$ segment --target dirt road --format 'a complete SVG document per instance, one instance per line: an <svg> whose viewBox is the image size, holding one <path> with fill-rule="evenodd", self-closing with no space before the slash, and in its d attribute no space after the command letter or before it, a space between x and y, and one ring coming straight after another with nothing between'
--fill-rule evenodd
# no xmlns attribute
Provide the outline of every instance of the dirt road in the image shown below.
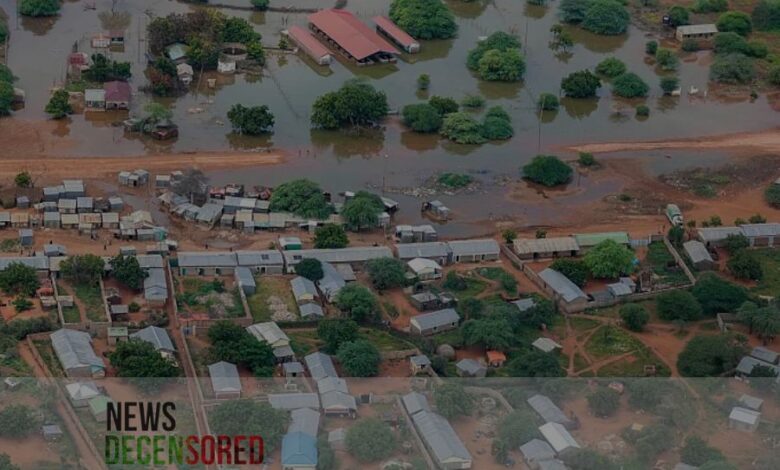
<svg viewBox="0 0 780 470"><path fill-rule="evenodd" d="M563 148L566 150L595 153L604 153L626 151L640 151L664 149L706 149L729 150L757 150L769 152L780 152L780 129L777 128L753 133L740 133L672 140L637 142L614 142L581 144Z"/></svg>

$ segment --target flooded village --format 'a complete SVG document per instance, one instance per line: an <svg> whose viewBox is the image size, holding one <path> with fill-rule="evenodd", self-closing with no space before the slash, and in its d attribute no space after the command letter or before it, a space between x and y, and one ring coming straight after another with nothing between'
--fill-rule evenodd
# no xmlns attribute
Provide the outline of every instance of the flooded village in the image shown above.
<svg viewBox="0 0 780 470"><path fill-rule="evenodd" d="M780 2L776 0L725 1L511 0L223 0L206 2L131 0L0 0L0 469L226 468L302 469L601 469L714 470L775 468L780 454L780 300ZM130 402L173 407L175 426L163 431L137 416L117 421L116 410ZM232 441L246 436L262 439L260 450Z"/></svg>

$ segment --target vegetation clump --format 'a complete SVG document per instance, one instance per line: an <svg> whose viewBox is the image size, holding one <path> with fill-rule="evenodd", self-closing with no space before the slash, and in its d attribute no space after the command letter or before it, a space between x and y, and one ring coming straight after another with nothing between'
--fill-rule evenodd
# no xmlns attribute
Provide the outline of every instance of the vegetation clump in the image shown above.
<svg viewBox="0 0 780 470"><path fill-rule="evenodd" d="M446 39L455 36L457 29L453 14L441 0L393 0L390 6L389 13L390 19L410 35L418 39Z"/></svg>
<svg viewBox="0 0 780 470"><path fill-rule="evenodd" d="M523 167L523 173L525 177L534 182L546 186L551 187L566 183L570 180L573 172L570 166L565 163L555 156L549 155L537 155L532 161Z"/></svg>
<svg viewBox="0 0 780 470"><path fill-rule="evenodd" d="M502 32L497 32L492 34L486 39L478 43L477 47L470 51L467 58L467 65L469 69L475 71L482 80L495 81L518 81L522 79L525 71L525 62L520 53L520 41L512 35Z"/></svg>

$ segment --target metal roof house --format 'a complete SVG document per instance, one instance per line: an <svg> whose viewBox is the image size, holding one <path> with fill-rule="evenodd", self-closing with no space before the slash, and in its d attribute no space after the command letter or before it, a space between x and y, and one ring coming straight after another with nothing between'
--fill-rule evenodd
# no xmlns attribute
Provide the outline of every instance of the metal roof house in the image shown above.
<svg viewBox="0 0 780 470"><path fill-rule="evenodd" d="M551 422L561 424L568 428L572 427L576 424L572 420L567 417L561 409L546 396L537 394L527 399L529 406L546 422Z"/></svg>
<svg viewBox="0 0 780 470"><path fill-rule="evenodd" d="M284 270L284 258L280 252L276 250L241 250L236 252L237 265L248 268L255 273L266 274L283 274Z"/></svg>
<svg viewBox="0 0 780 470"><path fill-rule="evenodd" d="M333 390L325 393L320 393L320 399L322 410L326 415L345 416L354 416L357 410L357 402L354 396L339 390Z"/></svg>
<svg viewBox="0 0 780 470"><path fill-rule="evenodd" d="M695 25L688 25L678 26L675 33L676 39L681 42L687 39L708 39L714 37L718 32L717 26L714 24L699 24Z"/></svg>
<svg viewBox="0 0 780 470"><path fill-rule="evenodd" d="M500 249L498 243L492 239L481 239L477 240L468 240L452 241L448 242L452 257L453 262L470 262L491 261L499 259Z"/></svg>
<svg viewBox="0 0 780 470"><path fill-rule="evenodd" d="M92 347L92 339L88 333L81 331L66 329L60 329L50 335L53 349L63 369L68 376L73 377L101 377L105 376L105 365L101 358L97 356Z"/></svg>
<svg viewBox="0 0 780 470"><path fill-rule="evenodd" d="M722 245L729 235L742 235L743 233L739 227L734 226L730 227L709 227L696 229L699 240L709 247L717 247Z"/></svg>
<svg viewBox="0 0 780 470"><path fill-rule="evenodd" d="M439 467L446 470L465 469L471 468L473 460L471 455L450 424L446 419L435 413L423 410L413 415L412 419L417 430L435 462Z"/></svg>
<svg viewBox="0 0 780 470"><path fill-rule="evenodd" d="M311 376L314 380L319 380L325 377L338 377L334 364L330 356L319 352L315 352L304 357L304 361Z"/></svg>
<svg viewBox="0 0 780 470"><path fill-rule="evenodd" d="M539 259L578 256L580 249L575 237L554 237L552 238L524 239L515 239L513 242L514 251L520 259Z"/></svg>
<svg viewBox="0 0 780 470"><path fill-rule="evenodd" d="M749 432L754 432L758 427L760 423L761 413L750 409L739 407L734 407L729 416L729 428Z"/></svg>
<svg viewBox="0 0 780 470"><path fill-rule="evenodd" d="M316 283L325 298L330 302L334 302L336 297L342 288L346 286L346 282L341 274L331 263L323 262L322 265L323 277Z"/></svg>
<svg viewBox="0 0 780 470"><path fill-rule="evenodd" d="M325 47L307 30L296 25L291 27L287 31L287 35L296 46L319 65L329 65L332 61L332 56L329 50Z"/></svg>
<svg viewBox="0 0 780 470"><path fill-rule="evenodd" d="M68 384L65 386L68 397L74 407L79 408L86 407L90 399L101 394L95 382L89 381L84 381L82 382L76 382Z"/></svg>
<svg viewBox="0 0 780 470"><path fill-rule="evenodd" d="M168 291L165 270L162 268L149 268L147 271L148 275L144 280L143 284L144 294L144 298L149 306L156 307L162 307L166 302L168 298Z"/></svg>
<svg viewBox="0 0 780 470"><path fill-rule="evenodd" d="M305 304L299 305L299 313L301 318L305 320L312 319L323 318L325 314L323 308L319 304L313 303L307 303Z"/></svg>
<svg viewBox="0 0 780 470"><path fill-rule="evenodd" d="M236 365L223 361L208 365L209 374L214 395L218 399L234 399L240 397L242 388L239 374Z"/></svg>
<svg viewBox="0 0 780 470"><path fill-rule="evenodd" d="M432 312L415 316L410 321L410 330L414 333L425 336L439 333L456 328L460 319L458 314L453 308L448 308Z"/></svg>
<svg viewBox="0 0 780 470"><path fill-rule="evenodd" d="M165 329L152 325L147 327L129 335L130 339L137 339L152 344L157 351L164 355L172 355L176 350L170 337Z"/></svg>
<svg viewBox="0 0 780 470"><path fill-rule="evenodd" d="M580 448L580 446L564 426L555 422L549 422L539 427L539 430L543 436L558 455L562 455L572 450Z"/></svg>
<svg viewBox="0 0 780 470"><path fill-rule="evenodd" d="M431 411L430 406L426 397L418 392L410 392L402 397L402 402L409 416L413 416L417 413L423 411Z"/></svg>
<svg viewBox="0 0 780 470"><path fill-rule="evenodd" d="M740 361L737 366L735 370L737 376L741 376L746 377L750 375L754 367L759 366L763 366L773 368L780 377L780 368L776 365L755 358L751 356L744 356Z"/></svg>
<svg viewBox="0 0 780 470"><path fill-rule="evenodd" d="M223 207L220 205L212 203L207 203L201 206L196 217L196 222L204 224L208 226L212 226L216 224L219 220L222 214Z"/></svg>
<svg viewBox="0 0 780 470"><path fill-rule="evenodd" d="M314 249L285 251L283 253L287 270L290 273L294 273L294 266L302 260L306 258L314 258L319 260L324 263L342 264L350 264L355 269L359 269L368 261L372 259L392 257L392 252L388 247L382 246L365 246L363 247L352 247L336 249Z"/></svg>
<svg viewBox="0 0 780 470"><path fill-rule="evenodd" d="M763 405L763 399L752 396L746 394L742 394L738 401L742 407L747 408L754 411L760 411Z"/></svg>
<svg viewBox="0 0 780 470"><path fill-rule="evenodd" d="M554 459L556 455L554 450L547 442L540 439L532 439L532 440L520 446L520 451L529 467L534 468L538 468L539 463L543 461Z"/></svg>
<svg viewBox="0 0 780 470"><path fill-rule="evenodd" d="M442 265L446 265L450 263L451 259L451 250L449 246L446 242L422 242L420 243L406 243L396 245L396 251L398 258L404 261L408 261L417 258L424 258L433 260Z"/></svg>
<svg viewBox="0 0 780 470"><path fill-rule="evenodd" d="M533 342L532 346L538 349L543 352L549 353L562 348L562 346L553 340L549 338L544 337L540 337Z"/></svg>
<svg viewBox="0 0 780 470"><path fill-rule="evenodd" d="M686 254L689 258L696 269L701 270L709 270L716 269L717 265L703 243L697 240L691 240L683 243L683 248Z"/></svg>
<svg viewBox="0 0 780 470"><path fill-rule="evenodd" d="M752 349L750 356L765 362L775 365L777 365L780 354L767 348L759 346Z"/></svg>
<svg viewBox="0 0 780 470"><path fill-rule="evenodd" d="M282 439L281 458L282 467L286 470L293 470L316 469L318 458L317 442L315 437L301 432L287 433Z"/></svg>
<svg viewBox="0 0 780 470"><path fill-rule="evenodd" d="M575 284L565 276L559 272L549 268L546 268L538 274L539 278L545 283L545 290L554 297L555 300L561 301L567 306L575 307L584 306L588 301L587 295Z"/></svg>
<svg viewBox="0 0 780 470"><path fill-rule="evenodd" d="M228 252L180 252L178 255L178 263L180 275L184 276L191 275L203 275L207 276L224 275L232 275L237 263L236 253Z"/></svg>
<svg viewBox="0 0 780 470"><path fill-rule="evenodd" d="M297 276L290 282L293 295L297 303L300 305L307 303L314 302L318 299L319 295L316 288L315 284L310 280L301 276Z"/></svg>
<svg viewBox="0 0 780 470"><path fill-rule="evenodd" d="M421 281L431 281L439 279L442 277L442 267L436 261L425 258L414 258L407 263L408 266L412 273Z"/></svg>
<svg viewBox="0 0 780 470"><path fill-rule="evenodd" d="M259 341L267 343L273 348L289 346L290 342L289 338L275 322L264 322L260 323L254 324L245 329Z"/></svg>
<svg viewBox="0 0 780 470"><path fill-rule="evenodd" d="M764 223L760 224L744 224L740 226L740 228L749 241L751 246L764 246L771 247L780 244L780 223Z"/></svg>
<svg viewBox="0 0 780 470"><path fill-rule="evenodd" d="M319 396L315 393L281 393L279 394L269 394L267 395L269 403L274 409L293 410L304 408L309 408L315 410L319 410L320 406Z"/></svg>
<svg viewBox="0 0 780 470"><path fill-rule="evenodd" d="M253 275L249 268L240 266L236 268L235 273L236 282L239 288L247 295L251 295L255 293L257 286Z"/></svg>
<svg viewBox="0 0 780 470"><path fill-rule="evenodd" d="M575 234L573 235L581 251L584 252L593 247L606 240L611 240L621 245L630 246L630 239L627 232L597 232L599 233Z"/></svg>
<svg viewBox="0 0 780 470"><path fill-rule="evenodd" d="M382 33L386 36L391 39L393 43L399 46L403 50L408 53L417 53L420 49L420 43L385 16L375 16L372 19L376 25L377 31Z"/></svg>
<svg viewBox="0 0 780 470"><path fill-rule="evenodd" d="M318 434L320 418L320 413L310 408L300 408L293 410L290 414L291 418L291 422L288 429L289 434L300 432L304 433L316 438Z"/></svg>
<svg viewBox="0 0 780 470"><path fill-rule="evenodd" d="M363 23L350 12L345 10L326 9L308 16L309 26L314 33L347 58L355 61L360 65L366 65L378 62L385 62L394 61L398 52L394 47Z"/></svg>
<svg viewBox="0 0 780 470"><path fill-rule="evenodd" d="M487 372L487 368L477 360L469 358L466 358L461 360L456 363L456 368L457 374L461 377L485 377Z"/></svg>

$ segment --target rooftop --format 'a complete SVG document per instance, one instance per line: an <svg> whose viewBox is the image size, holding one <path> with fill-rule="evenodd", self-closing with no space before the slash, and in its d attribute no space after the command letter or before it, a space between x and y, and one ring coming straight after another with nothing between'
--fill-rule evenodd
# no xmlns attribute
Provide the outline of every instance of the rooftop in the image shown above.
<svg viewBox="0 0 780 470"><path fill-rule="evenodd" d="M579 251L579 246L574 237L554 237L552 238L524 239L515 239L513 243L514 249L516 253L522 255L526 254L564 252L573 251Z"/></svg>
<svg viewBox="0 0 780 470"><path fill-rule="evenodd" d="M308 21L326 34L358 61L379 53L398 54L398 50L363 23L350 12L345 10L326 9L313 14L308 17Z"/></svg>
<svg viewBox="0 0 780 470"><path fill-rule="evenodd" d="M559 272L549 268L546 268L537 275L557 294L561 296L566 302L572 302L581 299L587 299L587 295L575 284L565 276Z"/></svg>

